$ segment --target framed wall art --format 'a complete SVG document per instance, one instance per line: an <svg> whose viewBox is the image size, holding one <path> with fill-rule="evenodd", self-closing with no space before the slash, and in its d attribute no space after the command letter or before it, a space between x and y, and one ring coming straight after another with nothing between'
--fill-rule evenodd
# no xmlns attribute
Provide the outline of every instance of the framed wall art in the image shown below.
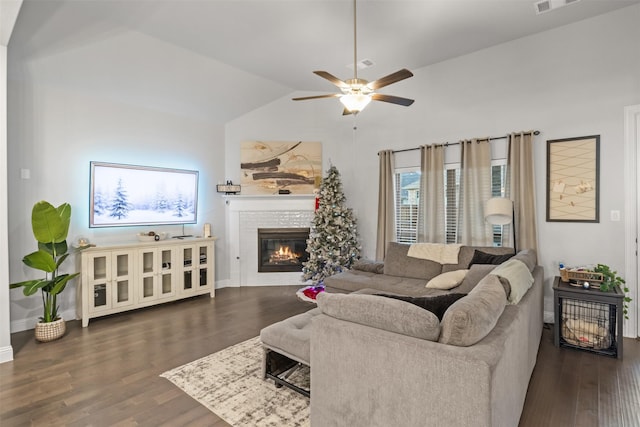
<svg viewBox="0 0 640 427"><path fill-rule="evenodd" d="M546 218L547 222L599 222L599 155L600 135L588 136L547 141L547 203Z"/></svg>
<svg viewBox="0 0 640 427"><path fill-rule="evenodd" d="M241 143L241 185L243 194L264 195L279 194L311 194L322 178L322 148L320 142L274 142L248 141Z"/></svg>

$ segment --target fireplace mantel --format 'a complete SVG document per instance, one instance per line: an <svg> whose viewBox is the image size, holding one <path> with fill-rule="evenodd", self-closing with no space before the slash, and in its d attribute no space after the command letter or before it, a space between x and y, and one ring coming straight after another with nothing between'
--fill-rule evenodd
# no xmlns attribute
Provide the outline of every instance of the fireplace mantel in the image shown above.
<svg viewBox="0 0 640 427"><path fill-rule="evenodd" d="M229 286L239 286L288 285L301 284L301 273L264 273L258 272L257 257L257 228L290 228L309 227L314 216L315 204L315 195L303 195L291 194L289 195L224 195L227 212L226 233L230 272Z"/></svg>
<svg viewBox="0 0 640 427"><path fill-rule="evenodd" d="M230 211L278 211L301 210L313 210L315 205L315 195L295 195L291 194L289 195L224 195L225 203Z"/></svg>

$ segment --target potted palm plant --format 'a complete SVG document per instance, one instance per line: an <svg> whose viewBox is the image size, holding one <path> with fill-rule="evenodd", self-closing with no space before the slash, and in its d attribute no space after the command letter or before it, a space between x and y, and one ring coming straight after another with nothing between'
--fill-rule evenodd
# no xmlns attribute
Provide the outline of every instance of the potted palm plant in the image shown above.
<svg viewBox="0 0 640 427"><path fill-rule="evenodd" d="M33 234L38 244L38 250L27 255L22 259L23 263L29 267L44 272L44 278L31 280L10 284L10 288L22 287L25 296L31 296L40 290L43 304L43 315L36 325L35 332L36 339L43 342L54 340L63 336L66 330L65 322L58 314L57 296L63 291L70 280L76 277L79 273L59 274L60 267L67 258L69 254L66 240L71 216L71 208L68 202L56 207L45 201L40 201L33 206L31 222Z"/></svg>

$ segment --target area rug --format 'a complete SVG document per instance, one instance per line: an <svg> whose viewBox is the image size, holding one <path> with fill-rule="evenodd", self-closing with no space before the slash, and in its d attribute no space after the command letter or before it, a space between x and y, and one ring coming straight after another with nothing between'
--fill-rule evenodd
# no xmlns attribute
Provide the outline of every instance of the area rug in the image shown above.
<svg viewBox="0 0 640 427"><path fill-rule="evenodd" d="M262 358L263 352L259 337L256 337L161 374L161 377L166 378L218 416L234 427L254 426L259 427L274 426L301 427L310 425L309 416L309 399L285 387L276 388L273 381L265 381L262 377ZM289 380L305 388L309 387L309 369L299 369Z"/></svg>

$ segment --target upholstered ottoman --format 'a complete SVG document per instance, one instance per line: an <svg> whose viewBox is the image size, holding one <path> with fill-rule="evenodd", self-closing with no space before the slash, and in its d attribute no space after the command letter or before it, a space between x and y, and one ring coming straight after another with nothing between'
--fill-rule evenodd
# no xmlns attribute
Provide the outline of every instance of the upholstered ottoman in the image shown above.
<svg viewBox="0 0 640 427"><path fill-rule="evenodd" d="M310 392L286 380L301 364L310 366L310 331L312 318L322 312L318 307L309 311L270 325L261 330L260 338L264 348L263 365L263 377L272 379L278 386L286 386L308 397Z"/></svg>

